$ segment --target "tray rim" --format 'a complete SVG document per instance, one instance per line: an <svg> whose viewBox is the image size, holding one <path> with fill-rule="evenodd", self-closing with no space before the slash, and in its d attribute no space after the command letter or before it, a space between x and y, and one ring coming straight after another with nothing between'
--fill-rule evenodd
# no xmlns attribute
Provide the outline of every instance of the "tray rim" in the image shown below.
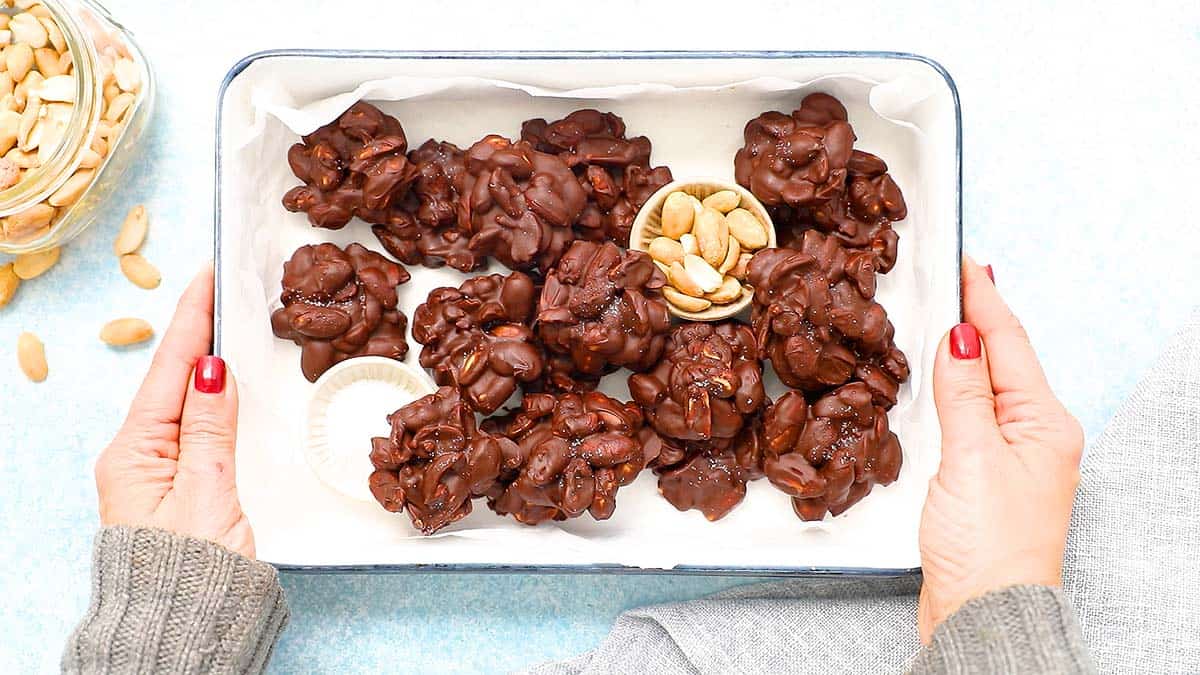
<svg viewBox="0 0 1200 675"><path fill-rule="evenodd" d="M213 354L221 354L221 207L222 113L229 86L249 65L264 59L284 57L378 59L493 60L632 60L655 59L709 60L724 59L823 59L846 58L907 60L924 64L943 79L953 99L955 132L955 226L959 309L962 313L961 268L963 252L963 142L961 101L956 83L945 67L932 58L910 52L861 50L679 51L647 50L581 50L529 51L483 50L475 51L319 49L282 48L258 51L241 58L228 70L218 89L214 133L214 219L213 223L214 299ZM809 578L847 577L901 578L921 575L922 568L823 567L679 566L668 568L648 568L615 564L553 565L518 565L489 563L310 565L270 563L280 571L307 574L410 574L433 573L512 574L610 574Z"/></svg>

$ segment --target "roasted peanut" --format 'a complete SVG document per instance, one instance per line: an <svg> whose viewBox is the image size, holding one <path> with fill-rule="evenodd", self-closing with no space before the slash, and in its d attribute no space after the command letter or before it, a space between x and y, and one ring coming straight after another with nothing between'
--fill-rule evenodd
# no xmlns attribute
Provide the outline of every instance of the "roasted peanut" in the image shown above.
<svg viewBox="0 0 1200 675"><path fill-rule="evenodd" d="M103 158L96 152L90 148L86 148L82 153L79 167L82 169L93 169L99 166L102 162Z"/></svg>
<svg viewBox="0 0 1200 675"><path fill-rule="evenodd" d="M64 74L60 65L60 53L53 48L47 47L34 50L35 63L38 71L48 78Z"/></svg>
<svg viewBox="0 0 1200 675"><path fill-rule="evenodd" d="M667 286L662 289L664 296L668 302L682 310L690 312L700 312L710 308L712 304L710 300L702 298L690 296L680 292L671 287Z"/></svg>
<svg viewBox="0 0 1200 675"><path fill-rule="evenodd" d="M58 102L75 102L76 84L75 77L70 75L50 75L43 72L46 76L37 89L29 92L32 94L36 94L40 100Z"/></svg>
<svg viewBox="0 0 1200 675"><path fill-rule="evenodd" d="M5 50L6 69L14 82L21 82L34 66L34 57L33 50L28 43L18 43L9 46Z"/></svg>
<svg viewBox="0 0 1200 675"><path fill-rule="evenodd" d="M37 17L27 12L12 16L8 28L15 43L23 43L34 49L45 47L49 43L48 33Z"/></svg>
<svg viewBox="0 0 1200 675"><path fill-rule="evenodd" d="M661 214L661 224L663 235L677 240L683 235L691 231L695 217L700 210L700 201L691 195L683 192L672 192L664 201Z"/></svg>
<svg viewBox="0 0 1200 675"><path fill-rule="evenodd" d="M0 154L8 153L16 144L18 136L21 118L20 114L11 110L2 110L0 113Z"/></svg>
<svg viewBox="0 0 1200 675"><path fill-rule="evenodd" d="M651 241L648 247L648 252L653 259L666 264L682 261L684 254L683 246L677 241L668 237L660 236Z"/></svg>
<svg viewBox="0 0 1200 675"><path fill-rule="evenodd" d="M23 238L49 225L56 213L56 209L44 203L39 203L25 210L9 216L3 220L3 227L5 236L12 239ZM37 256L42 254L36 253L26 255ZM57 260L57 253L54 253L54 260Z"/></svg>
<svg viewBox="0 0 1200 675"><path fill-rule="evenodd" d="M59 261L61 250L59 246L39 252L20 255L14 260L14 271L20 279L27 280L32 279L44 273Z"/></svg>
<svg viewBox="0 0 1200 675"><path fill-rule="evenodd" d="M107 344L113 346L125 346L143 342L151 338L155 332L149 323L141 319L135 318L121 318L109 322L103 326L100 332L100 339Z"/></svg>
<svg viewBox="0 0 1200 675"><path fill-rule="evenodd" d="M20 284L21 279L15 273L12 262L4 265L0 265L0 308L6 306L13 298Z"/></svg>
<svg viewBox="0 0 1200 675"><path fill-rule="evenodd" d="M93 170L80 170L75 173L55 192L46 200L51 206L58 207L68 206L77 201L91 183L93 176Z"/></svg>
<svg viewBox="0 0 1200 675"><path fill-rule="evenodd" d="M18 148L24 152L30 152L36 149L39 141L40 133L38 137L33 136L33 130L40 117L41 104L37 97L31 95L22 114L18 131Z"/></svg>
<svg viewBox="0 0 1200 675"><path fill-rule="evenodd" d="M723 214L727 213L738 207L740 200L738 193L732 190L721 190L710 195L702 200L702 206L712 208Z"/></svg>
<svg viewBox="0 0 1200 675"><path fill-rule="evenodd" d="M725 258L718 267L718 271L724 274L728 273L736 264L739 258L741 251L741 247L736 237L730 236L728 240L728 246Z"/></svg>
<svg viewBox="0 0 1200 675"><path fill-rule="evenodd" d="M726 217L730 234L738 240L743 249L754 250L767 246L768 236L767 230L763 223L749 211L745 209L738 208L730 212Z"/></svg>
<svg viewBox="0 0 1200 675"><path fill-rule="evenodd" d="M28 152L24 151L19 148L11 148L3 157L12 162L21 169L31 169L39 166L36 152Z"/></svg>
<svg viewBox="0 0 1200 675"><path fill-rule="evenodd" d="M161 281L161 274L156 267L136 252L120 256L120 267L124 275L133 283L141 288L149 290L157 288Z"/></svg>
<svg viewBox="0 0 1200 675"><path fill-rule="evenodd" d="M739 257L737 264L727 273L730 275L739 280L745 282L749 264L754 254L742 253Z"/></svg>
<svg viewBox="0 0 1200 675"><path fill-rule="evenodd" d="M19 366L28 379L34 382L41 382L45 380L48 374L48 367L43 343L33 333L23 332L18 336L17 353Z"/></svg>
<svg viewBox="0 0 1200 675"><path fill-rule="evenodd" d="M14 94L17 104L23 108L29 104L30 96L30 91L39 88L44 79L41 73L35 70L30 70L28 74L14 87Z"/></svg>
<svg viewBox="0 0 1200 675"><path fill-rule="evenodd" d="M136 252L140 248L148 230L148 217L145 207L139 204L130 209L118 234L113 246L114 253L120 256Z"/></svg>
<svg viewBox="0 0 1200 675"><path fill-rule="evenodd" d="M39 19L47 33L48 39L52 47L57 51L61 53L67 53L67 46L64 35L58 25L49 17L40 17Z"/></svg>
<svg viewBox="0 0 1200 675"><path fill-rule="evenodd" d="M710 293L719 288L722 282L722 275L715 270L712 266L701 257L693 255L685 255L682 266L688 277L692 279L703 293Z"/></svg>
<svg viewBox="0 0 1200 675"><path fill-rule="evenodd" d="M668 281L670 285L681 292L694 297L700 297L704 295L704 291L686 271L681 263L676 262L669 265L668 276Z"/></svg>
<svg viewBox="0 0 1200 675"><path fill-rule="evenodd" d="M129 59L121 58L115 62L113 71L116 83L122 91L133 93L140 89L141 77L140 69L136 63Z"/></svg>
<svg viewBox="0 0 1200 675"><path fill-rule="evenodd" d="M714 291L704 297L715 304L727 304L736 300L742 295L742 286L738 280L730 276L725 276L720 286Z"/></svg>
<svg viewBox="0 0 1200 675"><path fill-rule="evenodd" d="M700 255L700 248L696 236L690 233L686 233L680 237L679 241L685 254Z"/></svg>
<svg viewBox="0 0 1200 675"><path fill-rule="evenodd" d="M729 228L725 221L725 217L718 211L710 207L704 207L695 219L693 230L702 258L713 266L719 265L724 259L728 249Z"/></svg>
<svg viewBox="0 0 1200 675"><path fill-rule="evenodd" d="M110 102L108 107L103 116L105 120L115 124L119 122L134 103L136 99L134 94L126 92L117 96Z"/></svg>
<svg viewBox="0 0 1200 675"><path fill-rule="evenodd" d="M12 162L4 158L0 157L0 190L10 187L18 182L21 176L21 169Z"/></svg>

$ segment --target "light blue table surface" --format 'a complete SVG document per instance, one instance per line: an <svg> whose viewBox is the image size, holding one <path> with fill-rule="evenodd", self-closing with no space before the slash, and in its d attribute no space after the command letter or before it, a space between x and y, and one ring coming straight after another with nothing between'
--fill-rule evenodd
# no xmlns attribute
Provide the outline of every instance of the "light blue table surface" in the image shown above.
<svg viewBox="0 0 1200 675"><path fill-rule="evenodd" d="M1055 387L1093 439L1190 307L1200 302L1200 232L1194 204L1200 171L1200 6L1193 2L1140 3L910 2L886 10L863 3L602 3L531 2L509 5L489 0L448 3L186 0L109 0L110 9L139 35L161 79L158 113L139 164L101 222L69 247L53 272L23 287L0 316L0 673L53 670L62 641L87 604L90 545L97 520L91 463L115 431L151 357L153 345L113 351L97 341L98 326L118 315L139 315L164 329L180 291L209 256L211 233L213 114L218 85L227 68L246 53L279 46L420 49L612 48L617 49L884 49L919 52L941 61L957 81L964 107L966 248L980 260L994 264L999 287L1026 323ZM747 581L727 578L482 575L283 576L293 616L270 665L279 672L415 671L501 671L573 654L597 644L618 612L636 605L692 598ZM139 291L122 278L109 246L125 210L145 202L153 222L145 253L165 274L158 291ZM43 337L50 364L49 380L36 386L22 378L14 357L16 336L25 329Z"/></svg>

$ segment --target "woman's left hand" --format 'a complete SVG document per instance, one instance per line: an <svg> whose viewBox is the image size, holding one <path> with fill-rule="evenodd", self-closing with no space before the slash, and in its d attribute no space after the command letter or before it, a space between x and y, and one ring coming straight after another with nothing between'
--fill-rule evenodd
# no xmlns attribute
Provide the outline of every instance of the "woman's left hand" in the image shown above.
<svg viewBox="0 0 1200 675"><path fill-rule="evenodd" d="M98 460L95 468L101 524L155 527L212 541L253 559L255 553L253 535L236 493L234 460L238 401L236 383L219 357L209 355L212 340L213 270L205 269L193 281L180 299L174 318L153 359L150 369L134 400L125 423Z"/></svg>

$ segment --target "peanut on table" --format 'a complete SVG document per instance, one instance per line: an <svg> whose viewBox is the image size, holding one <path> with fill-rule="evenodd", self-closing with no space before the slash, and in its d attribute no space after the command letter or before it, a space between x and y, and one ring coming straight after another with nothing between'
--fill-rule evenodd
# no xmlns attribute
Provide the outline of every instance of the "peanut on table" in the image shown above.
<svg viewBox="0 0 1200 675"><path fill-rule="evenodd" d="M162 278L158 270L138 253L148 231L148 218L144 206L139 205L131 209L113 245L114 253L118 255L121 269L127 278L140 287L150 289L157 287ZM14 262L0 266L0 309L10 302L22 280L32 279L44 273L58 261L61 249L56 247L41 252L19 256ZM128 346L149 340L155 334L152 326L143 319L129 317L113 320L104 325L100 332L100 340L111 346ZM33 333L25 332L19 336L17 349L18 363L23 373L33 382L43 382L48 374L48 367L43 343Z"/></svg>

